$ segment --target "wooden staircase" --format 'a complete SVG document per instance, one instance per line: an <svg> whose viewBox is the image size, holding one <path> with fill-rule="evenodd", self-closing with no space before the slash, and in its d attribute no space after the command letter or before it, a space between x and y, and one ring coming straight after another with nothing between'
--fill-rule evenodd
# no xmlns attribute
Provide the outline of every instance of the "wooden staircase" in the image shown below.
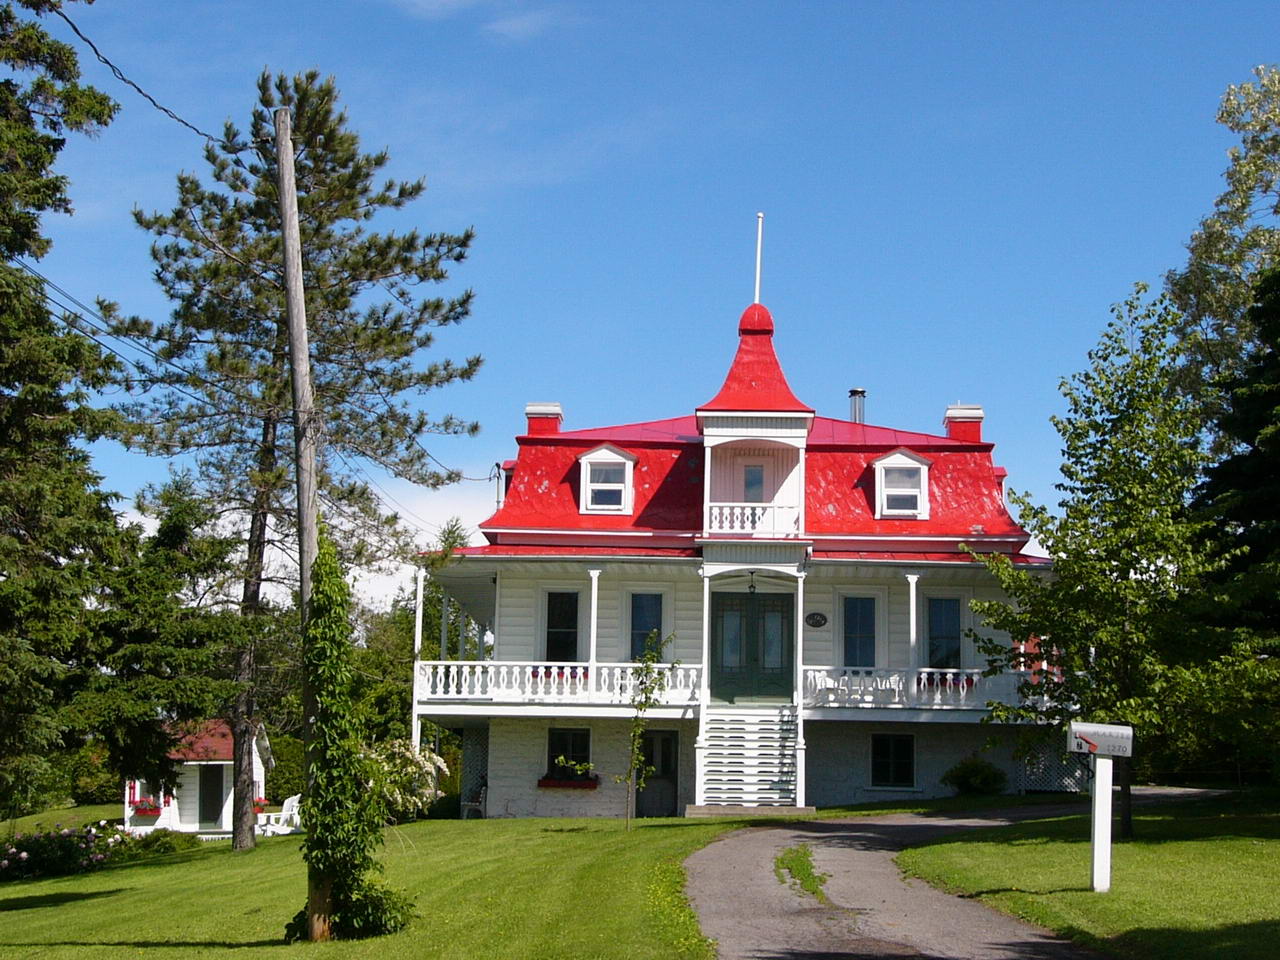
<svg viewBox="0 0 1280 960"><path fill-rule="evenodd" d="M722 808L773 807L796 810L798 724L794 704L761 706L708 706L703 721L703 734L698 751L699 793L703 806L689 809L687 815L698 815L708 808L714 813L728 814L730 810Z"/></svg>

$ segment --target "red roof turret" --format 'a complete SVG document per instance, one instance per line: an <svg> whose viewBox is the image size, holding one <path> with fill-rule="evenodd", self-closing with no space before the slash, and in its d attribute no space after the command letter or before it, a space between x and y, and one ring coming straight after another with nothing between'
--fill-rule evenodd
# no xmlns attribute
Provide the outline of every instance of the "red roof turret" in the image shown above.
<svg viewBox="0 0 1280 960"><path fill-rule="evenodd" d="M721 389L713 399L698 408L698 413L739 411L750 412L789 412L813 414L814 410L799 401L789 387L776 356L772 342L774 326L770 313L762 304L752 304L742 314L739 325L740 340L737 352Z"/></svg>

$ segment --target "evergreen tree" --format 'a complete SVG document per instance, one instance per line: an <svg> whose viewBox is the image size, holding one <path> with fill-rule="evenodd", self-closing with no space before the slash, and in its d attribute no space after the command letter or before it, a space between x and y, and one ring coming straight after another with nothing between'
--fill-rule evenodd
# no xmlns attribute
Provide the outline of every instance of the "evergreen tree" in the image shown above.
<svg viewBox="0 0 1280 960"><path fill-rule="evenodd" d="M364 153L337 102L336 85L313 72L291 78L262 73L247 135L228 122L223 142L205 149L211 183L179 174L177 204L170 213L136 214L139 225L158 236L152 248L159 283L176 306L163 324L112 316L116 331L142 340L165 360L141 371L135 385L151 388L144 399L126 407L134 444L153 455L193 455L202 492L238 517L244 552L240 607L246 617L266 610L265 585L292 579L270 567L271 547L291 548L294 538L291 399L272 114L277 105L292 107L304 280L316 410L320 419L319 476L322 506L347 564L362 565L409 550L409 539L394 516L385 516L356 464L370 463L407 480L434 487L458 477L436 469L422 441L428 435L474 432L477 426L448 415L431 418L415 405L431 389L473 377L481 358L420 364L420 352L433 345L434 329L458 323L470 312L471 292L452 298L421 295L420 289L447 280L446 266L464 259L472 234L371 233L365 225L379 213L398 210L422 195L423 181L376 181L388 161L387 152ZM240 652L236 671L243 690L228 716L235 740L234 847L253 846L251 755L256 703L254 646L248 643Z"/></svg>
<svg viewBox="0 0 1280 960"><path fill-rule="evenodd" d="M21 18L13 2L0 6L0 58L8 74L0 83L0 250L5 262L0 265L0 806L7 810L22 802L22 786L42 780L49 752L65 733L66 664L81 659L92 645L84 605L101 590L104 574L123 554L114 513L82 444L110 430L114 419L88 406L88 391L105 385L109 364L95 344L68 331L45 307L42 286L10 263L16 257L40 257L50 248L41 230L42 213L71 211L66 179L52 170L67 131L90 133L109 123L117 107L106 95L80 84L75 50L51 38L36 21ZM58 0L21 0L18 6L40 14L59 8Z"/></svg>
<svg viewBox="0 0 1280 960"><path fill-rule="evenodd" d="M978 638L994 669L1027 670L1015 705L991 704L993 719L1062 725L1073 719L1134 725L1140 748L1178 724L1175 705L1168 695L1170 666L1169 638L1175 633L1178 604L1213 565L1204 543L1210 525L1185 511L1205 458L1197 446L1198 423L1192 399L1169 388L1180 355L1173 333L1179 317L1163 299L1144 304L1140 285L1133 296L1115 309L1115 318L1089 356L1089 368L1061 383L1068 414L1053 421L1064 445L1058 514L1014 495L1022 525L1044 546L1053 560L1052 575L1016 566L999 554L982 557L1010 599L972 604L987 628L1004 631L1014 641ZM1121 777L1123 833L1131 836L1129 777Z"/></svg>
<svg viewBox="0 0 1280 960"><path fill-rule="evenodd" d="M1274 269L1261 277L1247 317L1255 342L1242 361L1238 375L1222 383L1225 405L1214 425L1234 452L1208 468L1194 505L1213 532L1213 546L1222 566L1208 575L1198 594L1188 604L1189 621L1204 628L1190 632L1198 653L1178 675L1177 694L1183 709L1211 744L1228 745L1239 759L1269 762L1280 771L1276 742L1280 737L1280 271Z"/></svg>

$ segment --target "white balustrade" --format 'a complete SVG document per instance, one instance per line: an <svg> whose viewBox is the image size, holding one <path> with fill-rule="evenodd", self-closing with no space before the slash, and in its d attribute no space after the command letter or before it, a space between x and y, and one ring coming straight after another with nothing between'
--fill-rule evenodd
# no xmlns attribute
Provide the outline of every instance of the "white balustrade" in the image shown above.
<svg viewBox="0 0 1280 960"><path fill-rule="evenodd" d="M807 706L880 707L886 706L983 709L988 701L1015 702L1020 675L1008 673L986 678L981 669L946 669L924 668L918 670L845 667L805 668L804 701Z"/></svg>
<svg viewBox="0 0 1280 960"><path fill-rule="evenodd" d="M548 702L590 704L629 704L636 688L638 665L633 663L599 663L592 676L587 664L520 661L418 661L415 694L419 702L478 700L492 702L527 703ZM662 704L678 705L697 702L701 668L697 665L660 665L656 668L667 672L667 686L658 698Z"/></svg>
<svg viewBox="0 0 1280 960"><path fill-rule="evenodd" d="M709 504L708 533L789 537L799 535L799 506L791 506L756 503L721 503Z"/></svg>

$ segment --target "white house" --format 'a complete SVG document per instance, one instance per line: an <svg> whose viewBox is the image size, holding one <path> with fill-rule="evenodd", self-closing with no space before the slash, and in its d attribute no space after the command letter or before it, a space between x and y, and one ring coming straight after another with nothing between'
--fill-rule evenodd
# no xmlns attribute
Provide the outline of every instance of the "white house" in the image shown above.
<svg viewBox="0 0 1280 960"><path fill-rule="evenodd" d="M1015 697L1016 676L983 677L984 663L968 637L971 599L1001 597L994 580L961 546L1007 555L1015 564L1043 562L1021 554L1028 537L1005 510L1003 469L994 464L980 406L947 406L939 435L867 425L857 395L849 420L821 417L792 393L776 357L771 313L755 303L741 315L736 353L720 391L687 415L600 428L565 430L559 403L530 403L516 458L505 463L501 506L480 528L489 543L460 550L457 561L436 575L449 599L492 635L489 659L467 660L448 642L440 661L416 663L414 694L415 733L424 719L462 731L464 800L486 785L488 816L621 815L626 795L612 777L625 769L635 656L652 630L671 637L668 690L650 715L646 748L657 772L636 802L640 814L675 814L689 807L835 805L902 795L946 795L938 779L957 761L1011 730L979 725L988 701ZM1006 747L986 754L1018 783L1023 774Z"/></svg>
<svg viewBox="0 0 1280 960"><path fill-rule="evenodd" d="M159 828L205 835L211 837L230 835L232 827L233 780L232 763L232 733L225 721L212 719L184 738L169 757L181 761L179 785L173 793L164 793L143 780L126 781L124 803L125 827L132 832L142 834ZM265 778L264 756L270 756L264 732L260 732L253 755L254 797L263 797Z"/></svg>

